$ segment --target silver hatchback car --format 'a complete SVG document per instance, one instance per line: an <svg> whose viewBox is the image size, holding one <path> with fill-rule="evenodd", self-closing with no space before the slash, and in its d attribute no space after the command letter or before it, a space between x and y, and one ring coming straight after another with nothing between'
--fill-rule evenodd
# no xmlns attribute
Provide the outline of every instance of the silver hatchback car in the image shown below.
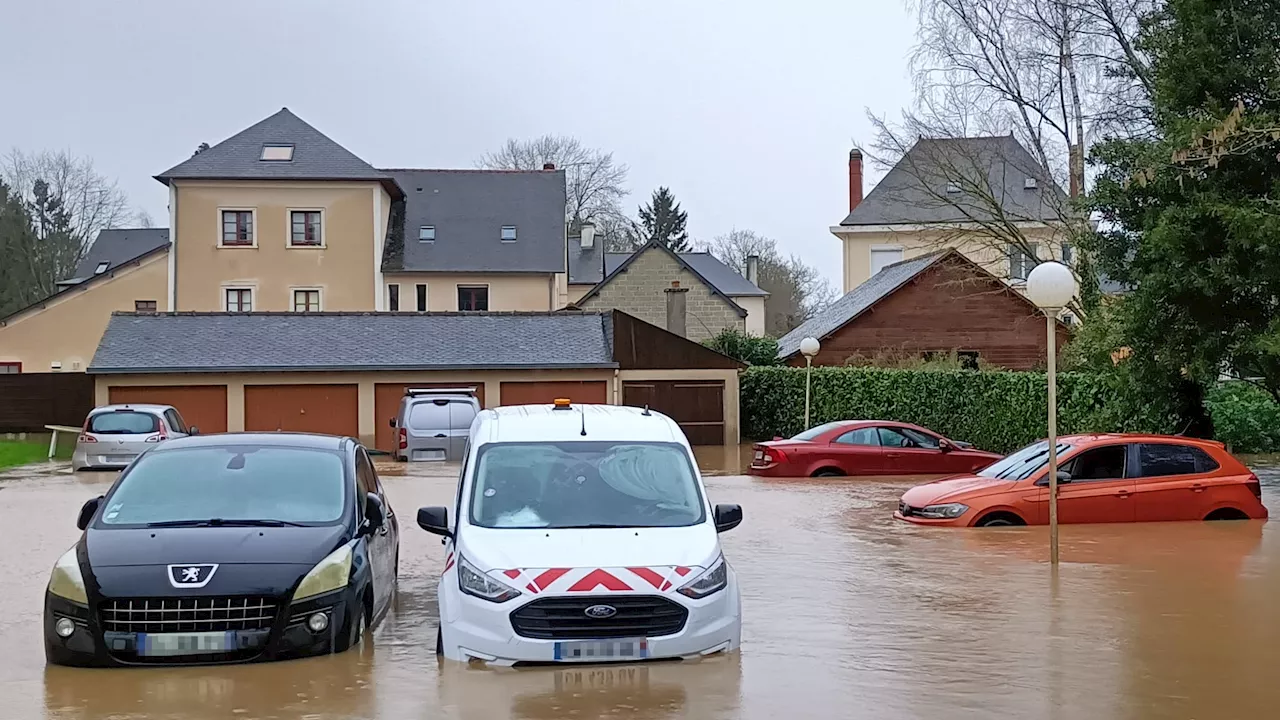
<svg viewBox="0 0 1280 720"><path fill-rule="evenodd" d="M89 413L72 457L73 470L92 469L120 469L125 467L144 451L168 439L196 434L198 430L187 426L176 408L168 405L138 404L122 404L97 407Z"/></svg>

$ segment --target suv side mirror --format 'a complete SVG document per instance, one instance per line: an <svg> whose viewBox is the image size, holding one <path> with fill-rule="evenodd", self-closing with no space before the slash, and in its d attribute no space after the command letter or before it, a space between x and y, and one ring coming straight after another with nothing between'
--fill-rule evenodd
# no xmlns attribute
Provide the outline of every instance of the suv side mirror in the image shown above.
<svg viewBox="0 0 1280 720"><path fill-rule="evenodd" d="M741 507L736 504L717 504L714 509L714 515L717 532L725 532L738 526L743 521L743 513Z"/></svg>
<svg viewBox="0 0 1280 720"><path fill-rule="evenodd" d="M77 521L77 526L80 530L84 530L92 520L94 516L99 508L104 496L98 496L84 503L79 513Z"/></svg>
<svg viewBox="0 0 1280 720"><path fill-rule="evenodd" d="M366 494L364 509L364 516L369 526L373 530L380 530L386 522L385 509L382 499L376 493L370 492Z"/></svg>
<svg viewBox="0 0 1280 720"><path fill-rule="evenodd" d="M448 511L446 507L423 507L418 510L417 519L418 525L427 532L448 538L452 538L453 534L448 527Z"/></svg>

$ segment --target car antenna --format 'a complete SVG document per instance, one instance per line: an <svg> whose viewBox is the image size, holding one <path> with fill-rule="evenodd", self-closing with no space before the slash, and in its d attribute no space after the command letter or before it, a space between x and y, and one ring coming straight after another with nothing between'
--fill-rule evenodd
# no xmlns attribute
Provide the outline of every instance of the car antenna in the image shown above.
<svg viewBox="0 0 1280 720"><path fill-rule="evenodd" d="M642 413L643 416L651 416L651 413L648 404L645 404Z"/></svg>
<svg viewBox="0 0 1280 720"><path fill-rule="evenodd" d="M585 408L581 407L580 406L581 424L582 422L580 436L587 436L587 431L585 425Z"/></svg>

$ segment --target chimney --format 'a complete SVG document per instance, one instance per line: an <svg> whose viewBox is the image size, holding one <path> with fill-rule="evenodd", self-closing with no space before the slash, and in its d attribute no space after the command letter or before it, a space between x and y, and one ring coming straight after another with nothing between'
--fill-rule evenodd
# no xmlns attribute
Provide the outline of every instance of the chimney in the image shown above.
<svg viewBox="0 0 1280 720"><path fill-rule="evenodd" d="M556 168L555 164L550 162L543 163L543 171L554 171Z"/></svg>
<svg viewBox="0 0 1280 720"><path fill-rule="evenodd" d="M686 295L689 288L681 288L679 281L673 281L670 288L665 289L667 312L667 330L682 337L686 337Z"/></svg>
<svg viewBox="0 0 1280 720"><path fill-rule="evenodd" d="M585 223L581 226L580 233L580 241L582 250L594 248L595 225L591 223Z"/></svg>
<svg viewBox="0 0 1280 720"><path fill-rule="evenodd" d="M849 152L849 207L850 213L860 204L863 198L863 157L861 152L857 147Z"/></svg>
<svg viewBox="0 0 1280 720"><path fill-rule="evenodd" d="M759 255L750 255L746 257L746 279L751 283L758 286L759 278Z"/></svg>

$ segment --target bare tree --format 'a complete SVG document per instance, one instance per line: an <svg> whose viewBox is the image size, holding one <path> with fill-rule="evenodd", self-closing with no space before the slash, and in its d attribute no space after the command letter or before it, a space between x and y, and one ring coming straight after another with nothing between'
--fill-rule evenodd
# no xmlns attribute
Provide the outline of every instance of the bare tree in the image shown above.
<svg viewBox="0 0 1280 720"><path fill-rule="evenodd" d="M120 226L133 221L136 217L126 195L116 182L97 172L90 157L76 157L67 151L45 151L30 153L14 149L8 155L0 159L0 177L27 203L36 202L35 189L38 182L45 182L49 196L58 198L70 216L71 229L80 244L80 253L87 249L101 230Z"/></svg>
<svg viewBox="0 0 1280 720"><path fill-rule="evenodd" d="M542 170L548 163L566 172L566 220L572 227L590 221L595 223L607 246L615 246L617 238L609 233L620 236L630 227L621 203L629 193L626 187L628 166L615 163L612 153L584 146L578 139L569 136L546 135L528 140L508 139L500 149L484 154L477 163L480 168L500 170Z"/></svg>
<svg viewBox="0 0 1280 720"><path fill-rule="evenodd" d="M765 334L778 338L800 324L834 299L835 294L830 284L817 269L805 264L797 255L785 256L778 250L776 241L749 230L734 230L705 244L703 249L742 274L746 275L746 259L751 256L759 256L759 286L770 294L765 301Z"/></svg>

